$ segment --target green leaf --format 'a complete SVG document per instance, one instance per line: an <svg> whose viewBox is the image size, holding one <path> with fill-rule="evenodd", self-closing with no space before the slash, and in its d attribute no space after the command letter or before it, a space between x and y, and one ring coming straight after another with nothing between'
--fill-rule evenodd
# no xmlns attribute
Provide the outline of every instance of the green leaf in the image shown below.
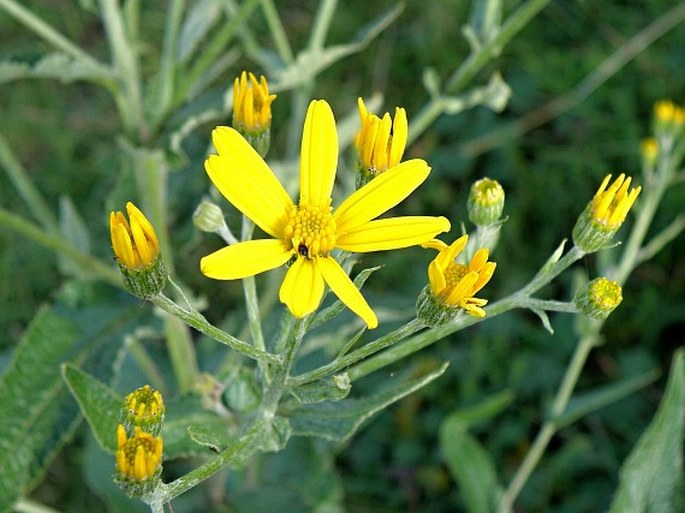
<svg viewBox="0 0 685 513"><path fill-rule="evenodd" d="M61 370L65 381L77 401L95 436L103 449L113 454L116 450L116 430L123 401L112 389L91 375L70 364L65 364Z"/></svg>
<svg viewBox="0 0 685 513"><path fill-rule="evenodd" d="M55 52L47 54L34 63L7 61L0 62L0 84L23 79L56 79L64 83L69 83L82 80L96 83L110 87L115 80L110 69L97 63L78 60L64 53Z"/></svg>
<svg viewBox="0 0 685 513"><path fill-rule="evenodd" d="M459 410L451 414L443 423L440 430L440 445L442 453L452 475L459 485L462 496L469 512L474 513L486 513L495 511L502 491L499 485L494 467L489 455L482 446L468 431L469 426L479 422L493 418L507 407L514 399L513 392L506 390L489 397L477 405Z"/></svg>
<svg viewBox="0 0 685 513"><path fill-rule="evenodd" d="M90 235L87 227L70 198L62 195L59 202L59 215L60 231L63 238L75 248L85 255L90 255ZM64 273L72 276L83 277L83 268L67 257L63 255L59 255L59 262L60 268Z"/></svg>
<svg viewBox="0 0 685 513"><path fill-rule="evenodd" d="M304 406L296 408L291 418L291 423L293 430L293 435L310 436L315 436L330 440L343 441L352 436L367 419L389 405L425 386L443 374L449 363L445 363L436 370L420 377L409 376L402 378L392 379L385 388L369 396L360 399L350 398L335 402L327 402Z"/></svg>
<svg viewBox="0 0 685 513"><path fill-rule="evenodd" d="M610 513L679 513L685 510L685 486L683 466L683 441L685 437L685 348L680 348L675 354L666 391L660 406L651 423L640 439L621 469L619 488L614 498Z"/></svg>
<svg viewBox="0 0 685 513"><path fill-rule="evenodd" d="M50 435L52 426L59 414L60 401L56 400L62 386L59 371L59 364L66 359L77 337L75 325L44 307L36 315L16 348L13 359L9 364L0 380L0 390L3 398L0 402L0 467L0 512L8 511L16 500L20 497L35 470L31 468L40 457L36 455L43 447Z"/></svg>
<svg viewBox="0 0 685 513"><path fill-rule="evenodd" d="M397 4L360 31L353 41L347 44L334 45L322 50L308 50L298 54L296 61L292 66L276 74L273 88L274 90L291 89L309 82L325 69L336 62L365 48L398 17L403 9L403 4Z"/></svg>
<svg viewBox="0 0 685 513"><path fill-rule="evenodd" d="M558 427L562 428L567 425L572 423L590 413L618 401L655 381L659 376L659 371L654 369L637 376L620 381L604 387L600 387L590 392L575 397L570 400L566 409L555 421Z"/></svg>
<svg viewBox="0 0 685 513"><path fill-rule="evenodd" d="M161 433L164 441L164 459L172 459L194 455L208 455L206 447L223 448L234 441L233 428L229 420L203 408L198 397L190 395L174 401L166 401L166 414Z"/></svg>
<svg viewBox="0 0 685 513"><path fill-rule="evenodd" d="M206 35L212 27L216 25L222 14L221 2L217 0L199 0L189 11L185 19L180 31L177 50L177 60L183 62L190 58L200 44L206 39Z"/></svg>

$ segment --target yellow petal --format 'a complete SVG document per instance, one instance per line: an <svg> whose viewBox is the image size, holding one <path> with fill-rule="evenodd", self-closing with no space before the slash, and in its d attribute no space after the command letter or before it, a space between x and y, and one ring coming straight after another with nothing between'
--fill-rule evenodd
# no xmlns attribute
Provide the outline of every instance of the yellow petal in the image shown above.
<svg viewBox="0 0 685 513"><path fill-rule="evenodd" d="M304 258L298 258L292 265L288 271L281 286L279 293L280 301L287 305L292 315L297 318L301 318L314 311L319 305L323 296L324 288L324 282L323 277L319 269L315 263L314 259Z"/></svg>
<svg viewBox="0 0 685 513"><path fill-rule="evenodd" d="M449 221L443 217L417 216L407 216L371 221L359 226L353 231L337 237L335 246L344 250L361 253L402 248L424 243L442 232L449 231L450 227Z"/></svg>
<svg viewBox="0 0 685 513"><path fill-rule="evenodd" d="M454 262L456 257L465 247L467 243L468 239L468 235L464 234L453 242L445 251L441 251L439 255L436 258L436 260L442 269L446 269L449 264Z"/></svg>
<svg viewBox="0 0 685 513"><path fill-rule="evenodd" d="M286 263L294 252L283 241L274 239L261 239L237 243L221 249L201 259L200 265L202 273L211 278L225 280L233 280L255 275L280 266Z"/></svg>
<svg viewBox="0 0 685 513"><path fill-rule="evenodd" d="M408 138L408 125L405 108L396 108L393 126L393 131L390 151L389 166L394 166L400 163Z"/></svg>
<svg viewBox="0 0 685 513"><path fill-rule="evenodd" d="M345 305L357 315L364 320L370 330L377 327L378 321L374 313L360 292L349 277L338 263L332 257L321 257L316 259L318 267L325 281L331 289Z"/></svg>
<svg viewBox="0 0 685 513"><path fill-rule="evenodd" d="M338 156L338 146L337 133L333 113L328 103L323 100L314 100L310 104L306 115L302 139L301 152L300 185L300 203L308 203L314 206L325 207L330 206L331 194L336 172Z"/></svg>
<svg viewBox="0 0 685 513"><path fill-rule="evenodd" d="M454 286L445 300L446 303L452 305L457 304L465 298L471 298L473 293L473 287L478 279L478 273L473 272L469 272L462 278L456 286Z"/></svg>
<svg viewBox="0 0 685 513"><path fill-rule="evenodd" d="M261 157L238 132L228 127L219 127L213 131L213 143L221 155L211 155L205 162L205 168L212 181L226 199L267 233L280 239L290 211L294 206L286 191Z"/></svg>
<svg viewBox="0 0 685 513"><path fill-rule="evenodd" d="M435 259L429 264L428 268L428 272L429 282L431 289L432 293L436 296L442 293L446 285L446 280L444 270Z"/></svg>
<svg viewBox="0 0 685 513"><path fill-rule="evenodd" d="M430 172L430 168L424 160L414 159L402 163L379 175L364 186L349 196L334 212L334 219L337 225L339 234L344 234L351 231L384 213L402 201L424 181Z"/></svg>

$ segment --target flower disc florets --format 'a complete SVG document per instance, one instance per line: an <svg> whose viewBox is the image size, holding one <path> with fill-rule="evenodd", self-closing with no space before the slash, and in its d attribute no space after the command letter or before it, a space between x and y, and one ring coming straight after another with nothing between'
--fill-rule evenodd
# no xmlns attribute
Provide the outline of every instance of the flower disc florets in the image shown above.
<svg viewBox="0 0 685 513"><path fill-rule="evenodd" d="M291 209L289 216L289 220L284 232L285 237L291 240L293 249L301 256L309 258L321 255L326 256L335 247L336 237L336 224L331 213L331 207L323 208L306 204L302 204Z"/></svg>
<svg viewBox="0 0 685 513"><path fill-rule="evenodd" d="M154 436L158 435L161 429L164 417L165 409L164 403L161 395L159 391L151 388L148 384L139 388L126 396L121 412L121 421L129 434L134 432L135 428L140 428L144 431L150 433Z"/></svg>
<svg viewBox="0 0 685 513"><path fill-rule="evenodd" d="M622 301L622 289L618 282L609 280L603 277L592 280L576 295L575 301L578 308L581 312L590 317L596 319L606 319L609 315Z"/></svg>

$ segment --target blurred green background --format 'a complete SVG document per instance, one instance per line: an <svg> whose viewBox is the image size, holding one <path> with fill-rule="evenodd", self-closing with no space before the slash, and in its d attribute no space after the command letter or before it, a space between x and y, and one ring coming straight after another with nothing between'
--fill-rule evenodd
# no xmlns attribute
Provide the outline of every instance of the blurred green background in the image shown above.
<svg viewBox="0 0 685 513"><path fill-rule="evenodd" d="M663 97L685 102L685 31L680 25L652 44L586 98L555 118L517 137L484 138L569 93L606 58L674 4L673 0L615 1L554 0L508 46L480 78L482 83L497 68L514 93L502 114L481 107L453 116L443 116L407 150L409 155L425 158L434 169L430 179L401 208L402 212L448 215L456 229L466 219L466 194L472 181L485 176L500 180L508 195L504 213L509 217L493 257L499 267L483 296L494 301L526 284L563 238L569 237L573 224L605 174L625 171L640 180L639 141L649 134L652 104ZM439 452L438 429L448 414L504 390L513 390L516 399L495 421L477 427L475 433L496 463L500 480L507 483L539 427L546 403L558 384L574 346L573 318L565 314L552 317L555 334L551 336L530 313L511 312L443 341L411 358L416 362L450 361L448 372L430 387L401 401L377 417L345 447L339 447L334 462L348 512L461 512L464 504ZM41 81L15 81L0 85L0 131L56 212L62 196L69 196L87 223L94 255L110 260L107 210L124 206L106 204L120 172L117 114L110 97L90 84ZM455 0L409 1L400 17L364 51L332 66L319 77L313 95L329 100L337 117L356 110L356 98L380 91L386 96L383 111L405 106L410 122L429 97L422 84L423 68L430 67L446 78L467 55L468 47L460 32L469 15L469 2ZM657 408L666 378L562 430L517 502L520 512L596 512L607 508L617 484L618 469ZM606 343L593 352L578 385L581 390L657 367L666 375L674 349L685 344L685 238L682 234L653 259L638 268L624 288L624 301L605 326ZM5 229L0 234L0 368L4 365L35 311L45 302L68 299L72 285L59 270L54 253ZM211 125L198 130L184 143L190 160L172 174L170 187L176 270L181 280L212 298L208 317L241 308L239 287L207 280L199 274L198 259L221 244L197 233L191 223L192 212L208 185L202 167ZM425 281L429 255L419 249L365 257L363 264L384 264L364 288L371 304L410 310ZM81 486L87 433L84 428L56 460L35 497L66 512L104 509L106 500L89 486ZM107 61L108 51L97 16L67 0L23 2L94 55ZM361 26L396 3L351 0L339 3L328 42L347 41ZM0 10L0 59L30 60L49 48ZM266 482L287 512L293 483L282 480L278 460L316 469L316 447L303 447L295 440L276 462ZM294 49L307 40L317 1L284 1L276 3ZM140 49L148 72L158 62L166 2L144 2L142 22L151 44ZM288 91L275 102L271 156L285 154ZM665 227L685 206L685 186L669 190L651 233ZM7 210L30 215L5 174L0 172L0 202ZM571 298L575 273L565 273L544 293L559 300ZM268 44L267 27L258 10L248 22L263 44ZM590 256L574 272L593 276L597 257ZM384 370L359 385L362 389L377 380L392 380L394 370ZM202 511L197 502L181 500L175 511ZM232 69L260 71L243 55ZM231 504L216 511L249 511L249 500L238 506ZM112 293L93 285L92 295ZM518 3L504 2L507 13ZM216 83L216 95L227 84Z"/></svg>

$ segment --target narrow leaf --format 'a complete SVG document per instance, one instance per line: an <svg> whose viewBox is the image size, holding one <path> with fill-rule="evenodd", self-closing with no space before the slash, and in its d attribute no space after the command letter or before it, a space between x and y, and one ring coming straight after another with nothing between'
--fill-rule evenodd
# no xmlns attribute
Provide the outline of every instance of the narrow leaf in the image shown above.
<svg viewBox="0 0 685 513"><path fill-rule="evenodd" d="M90 255L90 235L87 227L70 198L62 196L59 203L59 216L60 230L63 238L75 248L85 255ZM62 271L66 274L78 277L83 277L84 272L82 267L64 255L60 255L59 260L59 264Z"/></svg>
<svg viewBox="0 0 685 513"><path fill-rule="evenodd" d="M660 406L651 423L640 439L621 469L619 488L614 498L610 513L679 513L685 510L685 484L683 468L683 442L685 435L685 348L681 348L675 354L666 391Z"/></svg>
<svg viewBox="0 0 685 513"><path fill-rule="evenodd" d="M440 444L443 456L449 468L452 475L459 485L460 490L469 513L487 513L495 511L501 490L498 484L494 467L488 454L481 445L468 431L465 424L457 417L451 417L443 423L440 432Z"/></svg>
<svg viewBox="0 0 685 513"><path fill-rule="evenodd" d="M111 85L113 81L113 76L110 69L101 65L75 59L67 54L56 52L45 55L35 63L8 61L0 62L0 84L23 79L40 78L56 79L64 83L69 83L82 80L107 85Z"/></svg>
<svg viewBox="0 0 685 513"><path fill-rule="evenodd" d="M425 386L443 374L449 364L445 363L436 370L418 378L410 375L403 378L390 380L387 387L369 396L360 399L350 398L335 402L327 402L306 406L296 409L291 419L293 435L310 436L315 436L330 440L343 441L352 436L366 420L389 405Z"/></svg>
<svg viewBox="0 0 685 513"><path fill-rule="evenodd" d="M177 51L177 59L182 62L188 59L202 42L209 31L218 21L222 14L221 3L217 0L199 0L189 11L186 17L180 32Z"/></svg>
<svg viewBox="0 0 685 513"><path fill-rule="evenodd" d="M571 399L565 411L555 420L557 425L561 428L592 412L600 409L622 399L655 381L659 376L659 371L654 369L637 376L620 381L604 387L597 388L587 393L579 395Z"/></svg>

